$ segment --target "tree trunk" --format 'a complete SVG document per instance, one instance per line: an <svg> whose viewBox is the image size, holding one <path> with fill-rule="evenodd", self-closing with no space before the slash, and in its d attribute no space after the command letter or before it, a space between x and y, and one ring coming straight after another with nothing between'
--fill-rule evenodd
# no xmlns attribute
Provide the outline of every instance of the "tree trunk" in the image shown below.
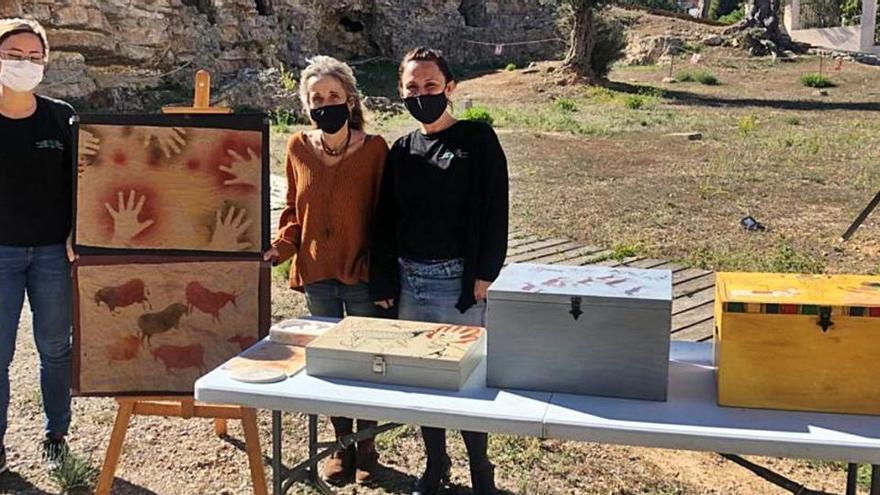
<svg viewBox="0 0 880 495"><path fill-rule="evenodd" d="M593 7L585 2L578 2L575 7L574 18L569 51L563 63L564 68L587 80L595 80L595 74L590 63L595 43L595 35L594 12Z"/></svg>
<svg viewBox="0 0 880 495"><path fill-rule="evenodd" d="M749 0L746 5L745 18L744 20L748 27L759 27L767 29L769 33L779 33L779 14L780 6L778 1L770 0Z"/></svg>

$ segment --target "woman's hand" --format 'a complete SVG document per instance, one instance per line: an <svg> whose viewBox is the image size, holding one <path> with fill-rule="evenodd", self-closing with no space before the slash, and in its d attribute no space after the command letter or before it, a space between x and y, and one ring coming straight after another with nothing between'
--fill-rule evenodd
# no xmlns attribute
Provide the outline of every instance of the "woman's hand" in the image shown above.
<svg viewBox="0 0 880 495"><path fill-rule="evenodd" d="M394 305L395 300L391 299L387 299L389 300L376 301L374 304L386 310L390 309L395 306Z"/></svg>
<svg viewBox="0 0 880 495"><path fill-rule="evenodd" d="M491 282L486 281L478 279L475 283L474 296L477 301L483 301L487 299L487 294L488 290L491 285Z"/></svg>
<svg viewBox="0 0 880 495"><path fill-rule="evenodd" d="M276 247L272 247L267 251L263 255L263 260L267 262L271 262L273 265L277 264L278 259L280 258L280 252Z"/></svg>
<svg viewBox="0 0 880 495"><path fill-rule="evenodd" d="M68 235L66 242L66 250L68 259L70 263L74 263L78 259L78 255L74 252L72 241L72 235Z"/></svg>

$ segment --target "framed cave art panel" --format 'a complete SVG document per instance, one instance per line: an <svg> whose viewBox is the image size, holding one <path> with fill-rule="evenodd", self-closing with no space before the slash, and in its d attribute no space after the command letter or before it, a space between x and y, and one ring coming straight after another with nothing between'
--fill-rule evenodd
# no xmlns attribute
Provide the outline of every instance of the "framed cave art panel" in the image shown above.
<svg viewBox="0 0 880 495"><path fill-rule="evenodd" d="M81 396L151 395L160 394L191 394L196 379L243 351L268 334L270 314L269 267L260 260L208 258L179 258L116 256L84 257L76 263L74 274L74 392Z"/></svg>
<svg viewBox="0 0 880 495"><path fill-rule="evenodd" d="M74 239L80 253L99 254L123 250L149 253L168 252L237 253L260 253L269 248L269 154L268 121L263 114L223 115L156 115L80 116L77 135L76 217Z"/></svg>

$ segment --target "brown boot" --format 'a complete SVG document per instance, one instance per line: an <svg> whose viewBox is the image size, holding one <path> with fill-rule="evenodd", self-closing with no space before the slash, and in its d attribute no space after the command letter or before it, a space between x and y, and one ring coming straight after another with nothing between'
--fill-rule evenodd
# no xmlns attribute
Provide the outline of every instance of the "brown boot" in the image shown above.
<svg viewBox="0 0 880 495"><path fill-rule="evenodd" d="M347 449L334 452L323 465L321 475L323 480L330 484L337 486L341 486L350 482L354 476L355 454L354 446Z"/></svg>
<svg viewBox="0 0 880 495"><path fill-rule="evenodd" d="M378 470L379 466L378 460L379 456L375 448L374 440L371 439L359 442L358 441L356 455L356 468L355 479L358 484L367 484L372 482Z"/></svg>

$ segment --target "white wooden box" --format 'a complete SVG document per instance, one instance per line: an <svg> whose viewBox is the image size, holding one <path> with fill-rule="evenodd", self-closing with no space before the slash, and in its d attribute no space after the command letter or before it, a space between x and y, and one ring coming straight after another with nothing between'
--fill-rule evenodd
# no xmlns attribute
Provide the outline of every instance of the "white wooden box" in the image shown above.
<svg viewBox="0 0 880 495"><path fill-rule="evenodd" d="M489 291L487 321L488 344L487 359L487 385L493 387L665 401L667 392L672 297L672 276L669 270L649 270L592 266L576 267L554 265L514 264L505 268Z"/></svg>
<svg viewBox="0 0 880 495"><path fill-rule="evenodd" d="M358 317L348 317L306 346L306 369L310 376L356 380L380 383L454 390L459 390L485 355L485 328Z"/></svg>

